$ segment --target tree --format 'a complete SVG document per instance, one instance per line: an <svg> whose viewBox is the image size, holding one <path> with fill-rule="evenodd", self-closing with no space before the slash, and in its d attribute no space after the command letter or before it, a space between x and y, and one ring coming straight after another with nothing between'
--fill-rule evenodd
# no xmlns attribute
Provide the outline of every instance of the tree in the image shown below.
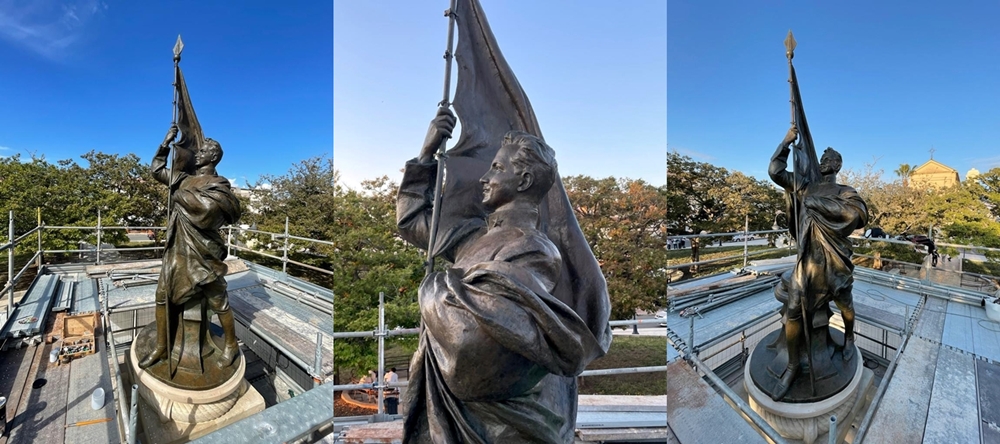
<svg viewBox="0 0 1000 444"><path fill-rule="evenodd" d="M289 230L293 235L323 240L333 239L333 222L331 218L335 195L335 175L332 157L320 156L307 159L292 165L285 175L264 175L251 187L251 196L248 203L248 208L244 208L242 223L256 225L260 230L274 232L283 232L287 217L289 224Z"/></svg>
<svg viewBox="0 0 1000 444"><path fill-rule="evenodd" d="M411 328L419 325L419 314L415 295L424 273L424 258L418 249L409 245L399 237L395 222L395 200L398 187L386 177L364 181L359 190L346 187L339 182L339 174L333 172L333 214L331 238L334 242L333 254L334 272L334 331L369 331L377 329L379 293L385 293L387 325L391 328L398 327ZM368 339L339 339L334 343L335 374L349 369L355 373L374 368L377 363L376 341ZM399 339L400 344L409 349L415 348L415 337Z"/></svg>
<svg viewBox="0 0 1000 444"><path fill-rule="evenodd" d="M587 176L564 177L564 185L575 210L575 214L607 281L613 319L627 319L632 317L637 309L654 310L665 303L667 257L665 248L666 220L666 187L657 188L641 180L606 178L597 180Z"/></svg>
<svg viewBox="0 0 1000 444"><path fill-rule="evenodd" d="M959 184L933 194L928 198L924 207L928 214L929 220L935 228L940 228L942 236L950 242L969 245L992 246L1000 244L1000 226L988 203L990 193L978 180L964 184ZM986 256L991 259L1000 259L993 252L986 252Z"/></svg>
<svg viewBox="0 0 1000 444"><path fill-rule="evenodd" d="M132 154L121 156L92 151L80 157L87 161L86 169L70 159L51 164L42 157L34 157L29 161L22 161L18 155L0 159L0 211L15 211L15 232L23 233L37 226L36 209L40 209L44 224L51 226L96 226L100 209L104 226L127 225L151 225L165 222L166 187L152 180L148 166L141 163L138 157ZM47 249L76 249L79 241L97 242L93 232L81 232L73 230L47 231L43 235L43 247ZM123 243L128 240L123 230L109 230L104 232L102 242ZM36 245L19 247L21 251L34 250Z"/></svg>
<svg viewBox="0 0 1000 444"><path fill-rule="evenodd" d="M906 188L909 184L909 179L913 172L913 170L909 164L903 163L894 171L897 176L902 180L902 185Z"/></svg>
<svg viewBox="0 0 1000 444"><path fill-rule="evenodd" d="M748 223L750 231L766 230L771 229L778 211L783 211L785 206L783 194L768 182L752 178L737 171L726 176L721 186L709 190L710 195L723 205L722 217L718 220L718 228L722 231L742 231Z"/></svg>
<svg viewBox="0 0 1000 444"><path fill-rule="evenodd" d="M842 172L840 182L855 188L867 204L869 215L869 227L880 227L888 233L897 234L919 232L926 232L930 224L924 202L934 191L908 187L900 181L886 182L882 179L883 171L874 169L874 164L868 163L859 171L849 169Z"/></svg>
<svg viewBox="0 0 1000 444"><path fill-rule="evenodd" d="M689 157L667 151L667 180L669 185L666 190L668 209L668 230L675 233L697 233L701 231L716 231L720 226L720 218L724 215L725 206L713 191L724 187L728 172L724 169L707 163L695 162Z"/></svg>

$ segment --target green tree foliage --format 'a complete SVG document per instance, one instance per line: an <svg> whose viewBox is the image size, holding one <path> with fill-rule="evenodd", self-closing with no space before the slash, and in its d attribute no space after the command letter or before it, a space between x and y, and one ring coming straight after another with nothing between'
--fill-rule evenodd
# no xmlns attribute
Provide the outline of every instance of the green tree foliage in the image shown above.
<svg viewBox="0 0 1000 444"><path fill-rule="evenodd" d="M397 185L385 177L363 182L358 190L340 184L338 174L333 174L333 221L332 226L334 273L334 331L372 331L378 327L379 292L385 293L386 309L386 323L389 328L410 328L419 326L419 314L416 301L416 290L424 275L424 258L419 250L399 238L395 220ZM351 371L356 374L377 367L377 342L371 338L337 339L334 344L335 372ZM410 336L391 340L410 350L415 348L415 336Z"/></svg>
<svg viewBox="0 0 1000 444"><path fill-rule="evenodd" d="M637 309L653 310L664 305L665 300L667 255L665 250L666 218L666 187L657 188L641 180L607 178L596 179L585 176L564 177L564 184L583 232L600 264L607 281L613 319L630 319Z"/></svg>
<svg viewBox="0 0 1000 444"><path fill-rule="evenodd" d="M13 209L15 216L15 231L20 234L37 226L36 209L40 209L42 219L47 226L96 226L100 209L103 226L146 226L163 223L165 219L166 188L151 178L148 166L141 163L138 157L133 154L121 156L92 151L80 157L87 161L84 167L71 160L62 160L53 165L40 156L25 162L17 155L0 159L0 210L5 214ZM96 243L96 237L93 233L70 230L47 230L42 238L45 249L76 249L81 241ZM105 232L102 242L121 243L128 241L123 230L110 230ZM33 244L19 247L19 251L33 251L37 247Z"/></svg>
<svg viewBox="0 0 1000 444"><path fill-rule="evenodd" d="M697 162L689 157L668 151L667 156L667 181L669 185L666 192L668 209L668 230L673 233L713 231L718 232L721 227L720 221L725 214L725 203L718 201L718 193L712 192L725 187L725 179L728 174L727 170L707 163Z"/></svg>
<svg viewBox="0 0 1000 444"><path fill-rule="evenodd" d="M992 170L985 178L966 182L932 194L927 200L924 207L928 214L929 221L938 229L948 242L982 246L993 246L1000 245L1000 224L995 213L995 206L990 197L996 195L991 189L999 171ZM1000 259L997 254L986 251L986 257L994 262Z"/></svg>
<svg viewBox="0 0 1000 444"><path fill-rule="evenodd" d="M291 236L328 241L333 240L335 234L333 217L335 177L332 158L328 156L318 156L301 161L292 165L286 174L280 175L263 175L248 191L249 195L241 197L243 212L239 223L257 230L273 233L283 233L288 220L288 231ZM333 247L326 244L296 239L288 239L288 255L290 259L326 270L333 270ZM244 234L238 240L257 250L265 249L274 255L280 256L285 243L285 239L259 234ZM332 278L327 274L315 273L291 263L289 271L325 287L332 285ZM262 256L254 260L268 261Z"/></svg>
<svg viewBox="0 0 1000 444"><path fill-rule="evenodd" d="M907 163L902 163L894 172L902 181L902 186L908 186L910 178L912 174L914 169Z"/></svg>
<svg viewBox="0 0 1000 444"><path fill-rule="evenodd" d="M717 223L718 230L725 232L742 231L749 218L749 231L755 231L772 229L777 211L784 211L785 206L783 193L769 182L752 178L737 171L725 176L722 185L711 189L708 193L723 205L724 211Z"/></svg>

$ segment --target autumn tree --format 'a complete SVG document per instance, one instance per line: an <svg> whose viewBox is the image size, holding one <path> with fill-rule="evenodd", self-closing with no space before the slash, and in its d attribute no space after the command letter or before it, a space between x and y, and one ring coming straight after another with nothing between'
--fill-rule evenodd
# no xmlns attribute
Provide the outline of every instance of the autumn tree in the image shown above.
<svg viewBox="0 0 1000 444"><path fill-rule="evenodd" d="M706 231L718 231L721 226L721 220L725 212L725 205L713 191L725 187L725 181L728 174L727 170L707 163L697 162L689 157L667 151L667 178L668 186L666 191L668 210L668 230L673 233L682 233Z"/></svg>
<svg viewBox="0 0 1000 444"><path fill-rule="evenodd" d="M767 181L760 180L747 176L740 172L736 171L725 176L722 185L710 190L709 194L722 204L724 211L718 222L719 231L742 231L745 225L749 225L749 231L771 230L778 211L784 211L785 204L782 192Z"/></svg>
<svg viewBox="0 0 1000 444"><path fill-rule="evenodd" d="M654 310L664 304L666 284L666 208L665 187L655 187L641 180L607 178L597 179L586 176L564 177L564 184L583 232L600 264L608 285L613 319L630 319L637 309Z"/></svg>

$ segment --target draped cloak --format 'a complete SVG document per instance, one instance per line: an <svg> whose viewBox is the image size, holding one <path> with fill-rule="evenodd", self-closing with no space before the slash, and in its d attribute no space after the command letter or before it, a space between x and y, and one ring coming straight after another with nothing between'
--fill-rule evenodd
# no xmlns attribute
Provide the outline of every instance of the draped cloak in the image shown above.
<svg viewBox="0 0 1000 444"><path fill-rule="evenodd" d="M811 312L851 287L853 280L852 245L848 238L853 230L866 226L868 219L867 206L855 189L849 186L823 181L815 148L804 109L797 75L789 59L792 119L798 130L798 143L793 146L795 153L792 173L786 171L788 154L779 149L771 159L769 174L773 181L785 190L790 236L797 241L798 249L797 261L788 284L790 298L805 297L806 311Z"/></svg>
<svg viewBox="0 0 1000 444"><path fill-rule="evenodd" d="M172 304L182 305L200 291L200 287L222 279L228 271L224 261L227 255L226 245L218 229L226 224L235 223L241 215L240 202L232 191L229 181L223 177L214 175L193 176L183 172L175 175L174 184L171 188L172 206L167 226L166 243L159 283L156 292L157 301L168 301ZM165 155L154 158L152 162L153 175L160 182L170 184L170 173L166 167Z"/></svg>
<svg viewBox="0 0 1000 444"><path fill-rule="evenodd" d="M809 175L796 176L785 170L787 159L787 154L775 156L771 161L770 174L773 181L784 188L789 197L789 213L797 216L796 230L799 255L789 283L790 297L805 297L806 311L811 312L850 288L853 282L852 246L849 236L853 231L866 225L868 220L867 206L854 188L830 182L808 181ZM815 165L802 165L808 168L819 168ZM809 159L805 154L797 157Z"/></svg>
<svg viewBox="0 0 1000 444"><path fill-rule="evenodd" d="M573 378L605 351L586 323L570 307L551 295L563 268L559 250L545 234L532 227L505 226L509 211L493 213L486 219L470 219L454 232L464 233L461 239L452 240L448 256L455 264L446 271L430 273L419 288L418 294L424 326L410 372L409 406L404 443L486 443L527 442L550 443L571 442L576 406L546 392L558 387L559 379L545 380L546 376ZM407 163L397 205L401 234L409 240L426 242L431 204L427 191L434 184L435 163L420 164L415 161Z"/></svg>
<svg viewBox="0 0 1000 444"><path fill-rule="evenodd" d="M610 306L605 279L577 221L561 180L557 179L540 204L536 230L501 243L507 248L493 251L477 241L489 235L480 179L489 168L507 131L518 130L543 138L528 98L502 54L478 0L455 0L453 11L458 39L455 57L458 71L453 107L462 126L459 140L447 153L439 226L431 254L456 264L450 271L430 274L419 289L424 327L410 369L404 443L508 442L573 442L577 407L577 376L589 362L606 353L612 338L609 322ZM428 247L435 165L410 162L406 166L397 201L397 220L402 238L422 249ZM523 374L507 377L497 374L495 387L485 378L474 379L474 374L488 374L503 361L516 361L519 355L526 361ZM479 361L469 360L465 347L478 345L493 351L477 354ZM553 246L558 254L559 267L542 266L556 257L549 249ZM435 316L454 321L458 328L447 327L448 323L432 321ZM541 380L525 392L521 389L540 376ZM548 259L532 262L529 257ZM479 386L479 392L465 392Z"/></svg>

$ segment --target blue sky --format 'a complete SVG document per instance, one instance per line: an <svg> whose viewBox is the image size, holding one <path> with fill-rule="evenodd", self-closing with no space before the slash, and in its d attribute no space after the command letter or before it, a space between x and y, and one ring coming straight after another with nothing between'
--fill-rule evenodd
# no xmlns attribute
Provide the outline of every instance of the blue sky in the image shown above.
<svg viewBox="0 0 1000 444"><path fill-rule="evenodd" d="M798 42L794 62L810 127L818 151L830 145L843 154L845 168L861 169L868 162L885 171L887 180L897 178L893 171L903 162L915 167L929 160L932 146L934 159L955 168L963 179L972 166L983 172L1000 164L1000 34L997 30L1000 3L983 1L955 3L927 1L905 2L779 2L671 0L668 17L669 148L693 158L766 179L768 159L789 128L789 99L788 70L783 41L790 27Z"/></svg>
<svg viewBox="0 0 1000 444"><path fill-rule="evenodd" d="M506 0L481 2L501 50L530 100L547 141L556 151L561 174L639 178L655 185L665 184L666 114L666 3L662 0L638 0L625 3L603 2ZM417 155L442 93L448 20L442 15L450 2L445 1L393 2L389 8L384 2L340 1L334 3L334 163L346 185L356 186L360 181L386 175L398 182L404 162Z"/></svg>
<svg viewBox="0 0 1000 444"><path fill-rule="evenodd" d="M218 172L242 184L256 181L260 174L283 174L297 161L332 153L332 9L330 2L296 2L289 4L259 1L236 2L83 0L0 0L0 123L0 156L35 153L51 161L71 158L83 163L79 156L91 150L120 154L134 153L148 163L171 123L173 76L172 48L179 33L185 42L181 64L197 114L207 136L219 140L226 152Z"/></svg>

